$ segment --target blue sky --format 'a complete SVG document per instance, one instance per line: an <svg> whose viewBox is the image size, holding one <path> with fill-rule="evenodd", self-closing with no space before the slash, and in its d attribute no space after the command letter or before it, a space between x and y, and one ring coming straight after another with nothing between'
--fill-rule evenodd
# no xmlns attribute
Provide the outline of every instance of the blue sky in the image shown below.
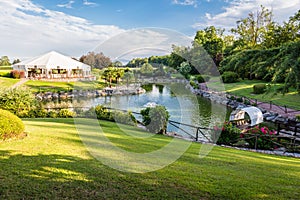
<svg viewBox="0 0 300 200"><path fill-rule="evenodd" d="M170 0L95 0L91 1L73 0L70 1L66 0L54 0L50 1L42 0L32 0L36 3L50 9L60 11L68 14L86 19L93 23L107 25L115 25L123 29L129 29L143 27L162 27L176 30L189 35L193 35L196 30L192 25L201 21L201 19L205 18L205 13L218 13L222 7L229 5L223 0L213 0L209 1L205 0L194 1L192 0L188 1L180 0L176 1ZM85 5L87 1L89 5Z"/></svg>
<svg viewBox="0 0 300 200"><path fill-rule="evenodd" d="M202 29L211 25L229 30L236 26L236 21L247 16L248 12L255 12L261 4L272 10L275 16L275 20L280 23L287 20L289 16L293 15L300 6L300 0L0 0L0 40L2 47L0 50L0 55L7 55L12 58L24 58L39 55L52 50L60 51L65 54L78 57L94 49L103 42L114 36L136 28L149 27L166 28L174 30L186 35L188 37L193 38L197 30Z"/></svg>

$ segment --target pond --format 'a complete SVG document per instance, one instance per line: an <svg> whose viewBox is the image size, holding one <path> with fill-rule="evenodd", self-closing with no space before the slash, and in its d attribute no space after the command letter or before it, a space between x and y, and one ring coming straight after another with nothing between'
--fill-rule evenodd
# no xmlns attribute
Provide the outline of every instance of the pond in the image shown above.
<svg viewBox="0 0 300 200"><path fill-rule="evenodd" d="M89 107L95 106L100 104L109 107L124 110L128 110L136 112L140 112L141 110L146 108L147 105L153 105L157 104L165 106L170 114L170 120L201 127L212 128L216 125L224 122L227 114L227 107L210 101L209 99L191 94L189 90L185 88L179 88L182 86L160 85L154 85L146 85L145 88L147 92L143 94L136 95L114 96L99 97L95 98L80 100L80 104ZM186 132L195 136L196 132L196 128L193 128L185 126L175 127L169 124L168 129L169 132L174 132L185 137L190 137ZM138 120L142 120L140 115L134 115ZM208 130L202 130L206 135L210 134ZM74 100L74 104L79 103ZM184 131L180 130L184 128Z"/></svg>

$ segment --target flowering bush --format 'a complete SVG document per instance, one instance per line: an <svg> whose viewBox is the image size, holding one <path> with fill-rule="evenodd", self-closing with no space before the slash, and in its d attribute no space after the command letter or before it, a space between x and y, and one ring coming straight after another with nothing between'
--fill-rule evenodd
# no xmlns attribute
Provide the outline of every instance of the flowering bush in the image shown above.
<svg viewBox="0 0 300 200"><path fill-rule="evenodd" d="M256 126L256 127L249 129L248 130L246 134L242 134L242 135L249 144L249 147L252 148L263 149L268 150L276 148L276 146L274 143L275 138L271 136L276 134L276 132L275 130L271 130L267 127L265 126L261 126L263 127Z"/></svg>

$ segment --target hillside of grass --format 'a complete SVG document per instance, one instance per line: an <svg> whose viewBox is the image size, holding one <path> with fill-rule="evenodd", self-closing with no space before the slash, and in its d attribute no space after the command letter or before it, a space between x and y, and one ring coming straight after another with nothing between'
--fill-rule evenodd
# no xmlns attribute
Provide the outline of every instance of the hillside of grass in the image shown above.
<svg viewBox="0 0 300 200"><path fill-rule="evenodd" d="M219 147L215 147L205 158L199 158L199 151L201 144L193 143L190 147L177 161L162 169L152 172L140 174L121 172L104 165L90 155L77 133L73 119L24 119L28 136L22 140L16 140L0 143L0 199L142 199L298 199L300 195L300 159L268 155ZM171 138L158 135L148 138L149 134L132 127L121 126L121 129L128 133L134 134L136 137L124 134L115 123L100 121L100 125L106 136L112 143L121 148L133 152L148 152L159 149L169 143ZM99 153L107 151L103 142L93 135L94 129L87 126L87 133L92 134L87 139L98 146Z"/></svg>
<svg viewBox="0 0 300 200"><path fill-rule="evenodd" d="M34 92L49 92L47 91L53 92L64 91L68 91L79 88L83 90L96 90L101 89L104 87L104 83L97 81L93 81L79 82L81 81L75 82L60 82L46 81L32 80L28 80L24 85L28 87Z"/></svg>
<svg viewBox="0 0 300 200"><path fill-rule="evenodd" d="M217 81L218 77L213 77L210 83L209 84L209 88L214 89L221 91L225 89L228 94L230 94L238 96L244 96L252 99L256 99L259 101L265 102L269 102L271 101L275 104L281 106L286 106L293 109L300 110L300 95L294 88L290 88L288 93L284 94L281 93L276 90L283 86L283 84L271 84L271 90L264 94L253 94L253 87L255 84L259 84L263 83L268 84L268 83L258 80L248 80L246 79L236 83L227 83L222 86L219 81Z"/></svg>
<svg viewBox="0 0 300 200"><path fill-rule="evenodd" d="M0 77L0 89L4 89L8 88L12 86L16 83L20 81L19 79L15 79L3 77Z"/></svg>

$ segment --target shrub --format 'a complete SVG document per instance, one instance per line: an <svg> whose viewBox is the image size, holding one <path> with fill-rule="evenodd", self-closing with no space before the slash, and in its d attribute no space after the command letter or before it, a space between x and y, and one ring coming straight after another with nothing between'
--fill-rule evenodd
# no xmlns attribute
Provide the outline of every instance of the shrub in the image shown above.
<svg viewBox="0 0 300 200"><path fill-rule="evenodd" d="M243 98L241 97L240 97L236 98L237 103L238 102L242 102L241 103L243 102Z"/></svg>
<svg viewBox="0 0 300 200"><path fill-rule="evenodd" d="M33 109L35 110L31 110L28 112L28 116L24 116L22 117L33 118L44 118L48 116L48 112L44 109Z"/></svg>
<svg viewBox="0 0 300 200"><path fill-rule="evenodd" d="M158 105L160 106L150 107L152 108L149 107L143 110L141 110L141 113L143 117L143 122L146 127L149 131L153 133L162 134L166 133L167 125L168 121L170 116L168 112L164 106Z"/></svg>
<svg viewBox="0 0 300 200"><path fill-rule="evenodd" d="M113 117L109 111L108 109L101 105L99 105L95 107L95 111L97 119L112 121L114 121L113 118Z"/></svg>
<svg viewBox="0 0 300 200"><path fill-rule="evenodd" d="M0 71L0 77L5 77L10 78L11 77L11 73L6 71Z"/></svg>
<svg viewBox="0 0 300 200"><path fill-rule="evenodd" d="M297 116L296 114L296 118L299 122L300 120L300 114L298 114Z"/></svg>
<svg viewBox="0 0 300 200"><path fill-rule="evenodd" d="M134 125L138 122L137 121L131 112L115 111L111 111L105 107L101 105L98 105L98 106L90 108L87 112L86 110L82 115L89 118L98 118L96 119L111 121L121 123L121 124Z"/></svg>
<svg viewBox="0 0 300 200"><path fill-rule="evenodd" d="M0 108L11 112L19 117L28 117L29 113L29 111L36 109L40 109L37 101L34 96L30 91L23 88L15 88L17 89L1 90L0 91Z"/></svg>
<svg viewBox="0 0 300 200"><path fill-rule="evenodd" d="M232 100L236 100L236 97L234 96L230 96L230 98L228 99Z"/></svg>
<svg viewBox="0 0 300 200"><path fill-rule="evenodd" d="M114 111L113 113L112 111L112 114L114 121L122 124L132 125L136 125L137 122L135 118L132 114L131 112Z"/></svg>
<svg viewBox="0 0 300 200"><path fill-rule="evenodd" d="M221 76L224 83L233 83L238 82L239 78L238 74L234 72L228 71L225 72L221 75L223 76Z"/></svg>
<svg viewBox="0 0 300 200"><path fill-rule="evenodd" d="M16 70L12 70L11 73L11 77L17 79L21 78L20 77L20 71Z"/></svg>
<svg viewBox="0 0 300 200"><path fill-rule="evenodd" d="M249 143L249 147L251 148L255 148L255 144L257 149L270 150L271 150L277 147L276 146L272 141L276 139L270 137L275 134L275 130L272 130L265 126L260 126L262 127L257 126L248 130L248 134L249 135L245 136L245 140ZM256 135L255 137L250 135ZM251 137L246 137L249 136Z"/></svg>
<svg viewBox="0 0 300 200"><path fill-rule="evenodd" d="M202 83L207 82L210 80L210 76L206 75L202 75L198 74L200 75L196 75L194 79L197 80L198 83Z"/></svg>
<svg viewBox="0 0 300 200"><path fill-rule="evenodd" d="M57 118L58 114L58 113L54 111L50 111L47 113L47 117L52 118Z"/></svg>
<svg viewBox="0 0 300 200"><path fill-rule="evenodd" d="M67 109L62 109L57 113L57 117L60 118L70 118L75 117L76 114L74 112Z"/></svg>
<svg viewBox="0 0 300 200"><path fill-rule="evenodd" d="M152 75L152 74L154 70L153 66L152 65L148 63L144 63L141 68L140 71L143 75Z"/></svg>
<svg viewBox="0 0 300 200"><path fill-rule="evenodd" d="M194 89L199 89L198 83L197 85L194 81L192 81L191 79L190 84Z"/></svg>
<svg viewBox="0 0 300 200"><path fill-rule="evenodd" d="M232 123L228 122L225 122L222 128L216 127L215 128L216 131L221 130L221 133L217 141L217 144L231 145L237 142L240 137L241 133L241 130L235 127Z"/></svg>
<svg viewBox="0 0 300 200"><path fill-rule="evenodd" d="M251 104L249 100L248 99L244 99L244 104L246 105L250 105Z"/></svg>
<svg viewBox="0 0 300 200"><path fill-rule="evenodd" d="M262 94L266 92L267 88L266 84L257 84L253 86L253 93L256 94Z"/></svg>
<svg viewBox="0 0 300 200"><path fill-rule="evenodd" d="M5 140L13 137L17 137L19 136L23 133L25 128L23 123L20 118L8 111L0 109L0 140Z"/></svg>
<svg viewBox="0 0 300 200"><path fill-rule="evenodd" d="M21 78L25 78L25 72L24 71L20 71L19 77Z"/></svg>

